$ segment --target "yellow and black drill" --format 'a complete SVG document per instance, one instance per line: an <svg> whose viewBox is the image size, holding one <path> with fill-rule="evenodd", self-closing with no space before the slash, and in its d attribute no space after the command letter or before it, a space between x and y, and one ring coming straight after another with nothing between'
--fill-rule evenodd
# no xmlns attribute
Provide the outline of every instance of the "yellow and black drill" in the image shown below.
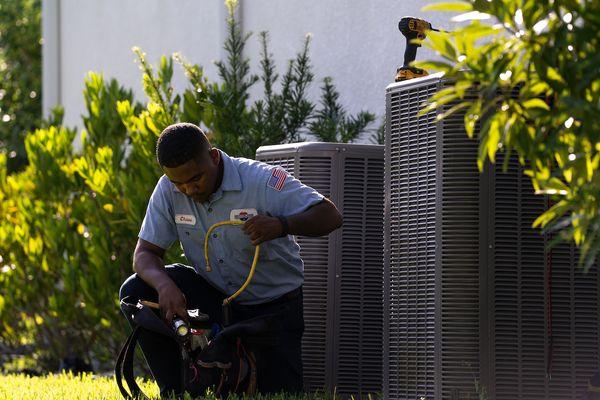
<svg viewBox="0 0 600 400"><path fill-rule="evenodd" d="M416 59L417 48L422 45L413 42L414 39L425 40L427 30L439 31L436 29L432 28L431 24L424 20L412 17L404 17L399 22L398 27L400 31L406 38L406 48L404 54L404 62L403 66L397 69L397 73L395 79L396 82L429 75L427 71L408 65Z"/></svg>

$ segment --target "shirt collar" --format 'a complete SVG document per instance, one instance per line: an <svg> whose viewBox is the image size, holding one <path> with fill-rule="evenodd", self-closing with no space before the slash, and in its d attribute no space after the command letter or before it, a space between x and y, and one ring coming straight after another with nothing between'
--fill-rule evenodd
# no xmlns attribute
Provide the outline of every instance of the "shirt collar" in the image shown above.
<svg viewBox="0 0 600 400"><path fill-rule="evenodd" d="M224 169L222 182L220 188L217 190L228 191L238 191L242 190L242 185L240 175L238 170L232 159L223 151L219 150L221 155L221 160L222 160Z"/></svg>

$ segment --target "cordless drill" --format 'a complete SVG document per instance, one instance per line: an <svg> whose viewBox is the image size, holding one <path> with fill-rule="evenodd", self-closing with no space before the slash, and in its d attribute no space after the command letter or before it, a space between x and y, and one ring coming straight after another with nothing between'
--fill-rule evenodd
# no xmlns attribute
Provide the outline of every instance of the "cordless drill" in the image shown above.
<svg viewBox="0 0 600 400"><path fill-rule="evenodd" d="M418 77L427 76L428 74L425 70L413 67L409 65L416 57L417 48L422 45L411 42L415 39L424 40L426 37L426 31L431 30L438 31L437 29L433 29L430 23L424 20L412 17L404 17L399 22L398 27L400 31L406 38L406 48L404 54L404 62L403 66L397 69L397 73L395 79L396 82L410 79Z"/></svg>

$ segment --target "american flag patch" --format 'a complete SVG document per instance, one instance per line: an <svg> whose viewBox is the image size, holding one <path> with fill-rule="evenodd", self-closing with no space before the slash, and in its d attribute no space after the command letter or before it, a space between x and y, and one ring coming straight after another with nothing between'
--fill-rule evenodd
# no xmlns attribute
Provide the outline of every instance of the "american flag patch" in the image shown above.
<svg viewBox="0 0 600 400"><path fill-rule="evenodd" d="M275 169L274 168L269 179L267 182L267 186L279 191L282 189L285 183L287 176L286 172L282 169L278 168Z"/></svg>

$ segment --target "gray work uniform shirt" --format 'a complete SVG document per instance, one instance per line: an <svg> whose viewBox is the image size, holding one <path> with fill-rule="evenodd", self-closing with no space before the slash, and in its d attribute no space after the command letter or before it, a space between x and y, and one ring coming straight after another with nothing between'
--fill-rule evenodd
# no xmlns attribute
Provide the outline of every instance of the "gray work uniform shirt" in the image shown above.
<svg viewBox="0 0 600 400"><path fill-rule="evenodd" d="M324 197L315 190L303 184L279 167L248 159L231 157L220 151L224 169L221 186L206 203L199 204L179 191L165 175L160 178L150 199L138 237L167 250L175 240L179 241L188 261L202 277L227 295L233 294L244 282L250 269L255 249L247 235L241 230L241 226L222 226L212 231L209 246L209 256L212 272L205 272L204 239L207 231L214 223L234 219L243 220L246 215L253 213L276 216L290 216L304 211L309 207L322 201ZM259 304L276 298L299 287L303 281L303 263L299 255L299 247L292 235L261 243L260 256L253 279L248 287L237 299L242 304Z"/></svg>

